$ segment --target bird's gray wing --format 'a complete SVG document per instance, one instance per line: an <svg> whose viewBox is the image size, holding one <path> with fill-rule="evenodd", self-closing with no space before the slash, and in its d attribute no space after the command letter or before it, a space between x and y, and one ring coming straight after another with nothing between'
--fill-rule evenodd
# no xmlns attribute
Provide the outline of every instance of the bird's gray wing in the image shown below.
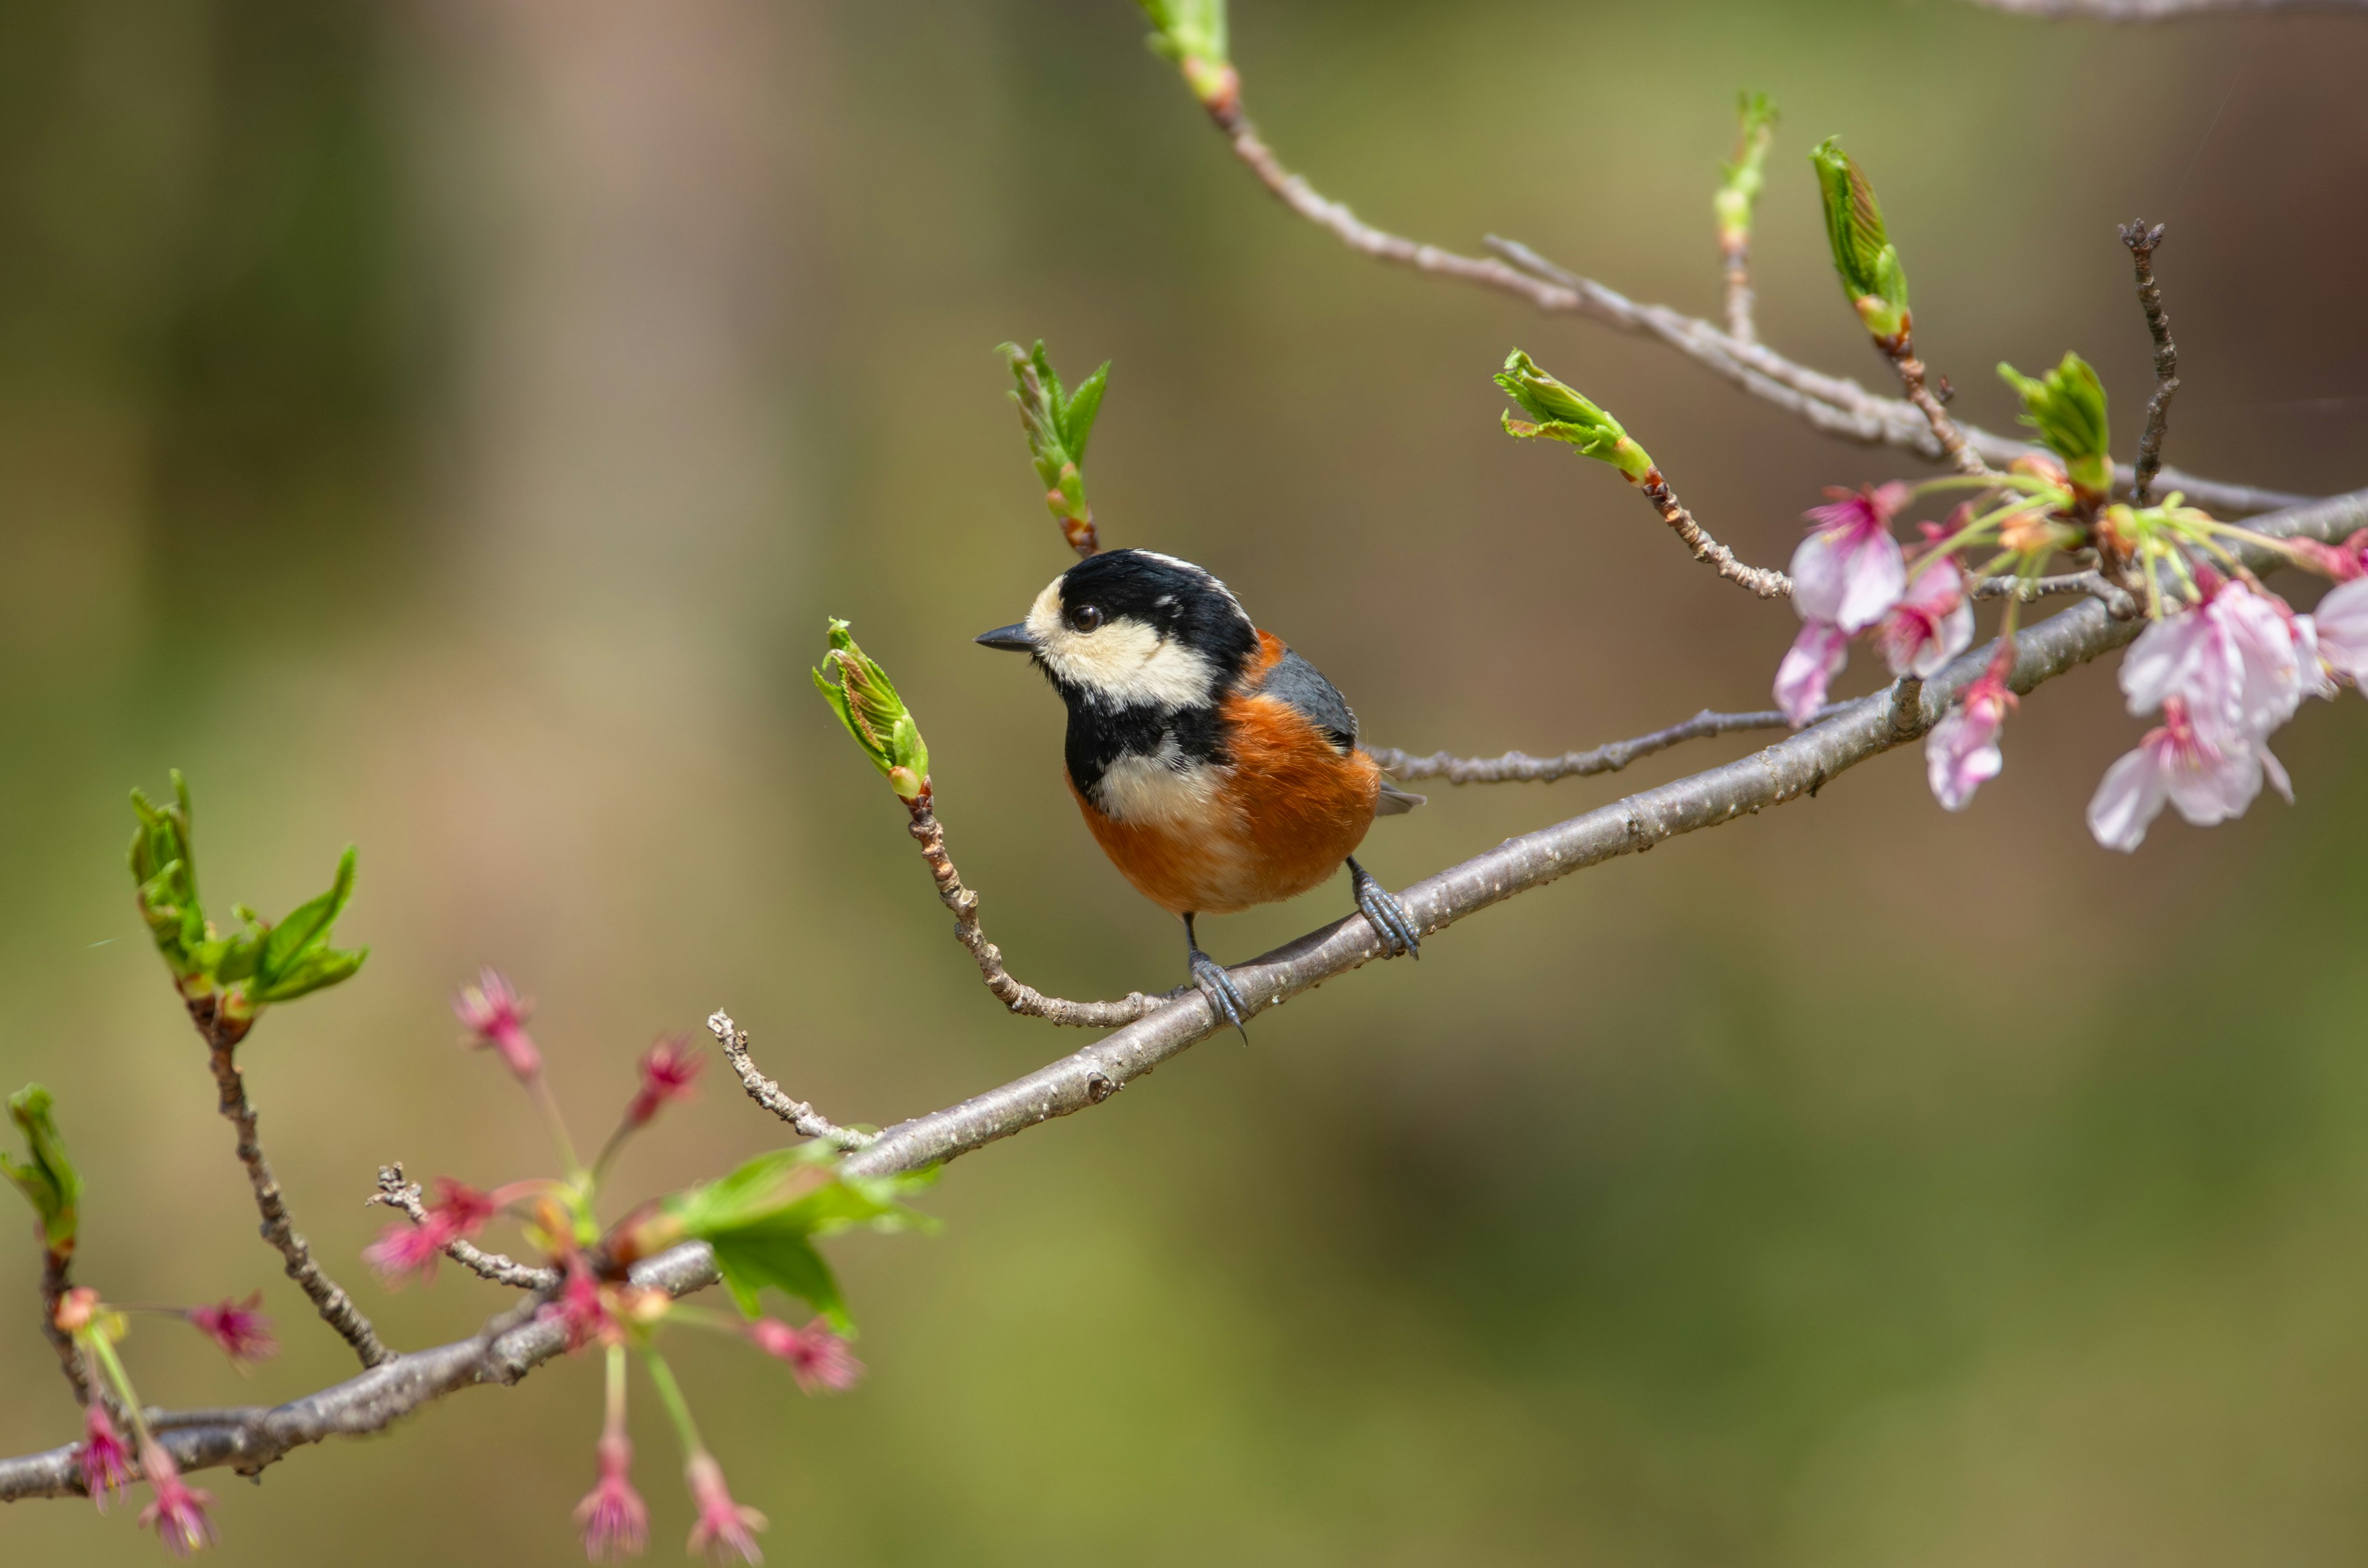
<svg viewBox="0 0 2368 1568"><path fill-rule="evenodd" d="M1258 689L1288 704L1310 721L1344 756L1353 747L1357 737L1356 718L1340 693L1317 669L1295 653L1286 650L1279 662L1269 671Z"/></svg>

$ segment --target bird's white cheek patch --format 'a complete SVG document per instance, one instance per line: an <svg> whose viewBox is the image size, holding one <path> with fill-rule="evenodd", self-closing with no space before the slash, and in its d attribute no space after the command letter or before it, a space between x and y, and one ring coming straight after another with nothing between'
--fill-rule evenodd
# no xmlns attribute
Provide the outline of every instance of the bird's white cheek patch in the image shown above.
<svg viewBox="0 0 2368 1568"><path fill-rule="evenodd" d="M1041 594L1025 622L1042 661L1058 679L1091 693L1113 706L1180 709L1208 702L1216 684L1214 667L1205 656L1173 640L1163 640L1153 627L1133 619L1115 619L1090 632L1077 632L1064 625L1057 582Z"/></svg>

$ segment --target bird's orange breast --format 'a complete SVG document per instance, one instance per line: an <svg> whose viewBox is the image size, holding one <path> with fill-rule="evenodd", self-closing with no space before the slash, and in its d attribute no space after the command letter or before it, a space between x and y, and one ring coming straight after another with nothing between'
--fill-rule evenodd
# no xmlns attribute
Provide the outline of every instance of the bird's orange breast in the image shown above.
<svg viewBox="0 0 2368 1568"><path fill-rule="evenodd" d="M1070 784L1089 829L1111 861L1146 898L1173 913L1224 914L1295 896L1327 880L1360 843L1373 818L1382 783L1380 768L1360 750L1342 756L1303 713L1280 699L1253 692L1222 699L1220 710L1230 762L1156 780L1157 790L1113 791L1107 777L1103 788L1116 812L1106 812ZM1251 673L1260 676L1282 655L1281 642L1261 631L1261 657Z"/></svg>

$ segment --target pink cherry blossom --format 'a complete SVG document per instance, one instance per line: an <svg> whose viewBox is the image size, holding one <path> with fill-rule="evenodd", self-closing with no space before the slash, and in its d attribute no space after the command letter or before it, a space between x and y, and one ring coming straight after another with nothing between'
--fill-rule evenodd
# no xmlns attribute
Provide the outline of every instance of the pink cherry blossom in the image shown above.
<svg viewBox="0 0 2368 1568"><path fill-rule="evenodd" d="M525 1083L539 1075L541 1063L539 1051L522 1026L531 1012L532 1003L520 997L502 974L487 966L473 984L464 985L453 999L454 1011L472 1035L475 1047L495 1049L515 1076Z"/></svg>
<svg viewBox="0 0 2368 1568"><path fill-rule="evenodd" d="M1946 811L1962 811L1969 804L1979 787L2002 771L2002 751L1997 740L2006 717L2018 704L1998 669L1985 671L1966 690L1962 704L1941 717L1927 738L1926 752L1929 788Z"/></svg>
<svg viewBox="0 0 2368 1568"><path fill-rule="evenodd" d="M2308 566L2339 583L2349 583L2368 574L2368 529L2361 529L2339 544L2329 545L2308 540L2289 540L2287 544Z"/></svg>
<svg viewBox="0 0 2368 1568"><path fill-rule="evenodd" d="M746 1329L752 1341L770 1356L788 1363L800 1388L809 1394L821 1392L840 1392L851 1388L862 1378L865 1369L846 1341L818 1317L803 1329L768 1318L751 1323Z"/></svg>
<svg viewBox="0 0 2368 1568"><path fill-rule="evenodd" d="M155 1497L138 1519L142 1528L154 1527L169 1554L186 1557L214 1543L215 1536L206 1511L213 1500L208 1492L188 1487L180 1477L175 1461L159 1444L143 1443L140 1454L141 1469Z"/></svg>
<svg viewBox="0 0 2368 1568"><path fill-rule="evenodd" d="M99 1399L94 1397L85 1411L85 1436L76 1456L86 1492L100 1511L104 1513L112 1496L121 1494L131 1479L129 1450Z"/></svg>
<svg viewBox="0 0 2368 1568"><path fill-rule="evenodd" d="M728 1562L734 1554L751 1565L764 1561L751 1532L767 1528L766 1517L756 1509L736 1505L728 1491L719 1465L707 1452L693 1453L686 1467L686 1479L699 1510L699 1517L689 1535L688 1548L693 1554L704 1551L715 1563Z"/></svg>
<svg viewBox="0 0 2368 1568"><path fill-rule="evenodd" d="M1853 633L1876 622L1899 599L1907 580L1903 551L1889 531L1891 519L1910 496L1907 485L1895 482L1856 493L1828 488L1832 503L1805 514L1813 526L1793 558L1793 604L1802 619L1825 622Z"/></svg>
<svg viewBox="0 0 2368 1568"><path fill-rule="evenodd" d="M1962 574L1953 560L1943 557L1926 565L1909 581L1903 596L1881 622L1875 637L1895 676L1930 677L1971 644L1974 629L1973 608L1965 595Z"/></svg>
<svg viewBox="0 0 2368 1568"><path fill-rule="evenodd" d="M620 1432L605 1433L598 1447L598 1478L596 1487L580 1501L573 1515L583 1531L583 1545L588 1561L609 1563L643 1552L647 1540L647 1507L630 1480L632 1444Z"/></svg>
<svg viewBox="0 0 2368 1568"><path fill-rule="evenodd" d="M2277 597L2207 574L2201 579L2208 596L2203 604L2154 622L2141 634L2123 662L2119 677L2132 714L2152 713L2175 696L2183 703L2193 729L2221 752L2242 753L2290 720L2304 698L2326 689L2317 656L2317 631L2309 617L2298 617Z"/></svg>
<svg viewBox="0 0 2368 1568"><path fill-rule="evenodd" d="M1781 662L1772 691L1779 707L1796 728L1807 724L1824 704L1832 677L1847 665L1849 635L1831 624L1812 621L1804 624L1794 643Z"/></svg>
<svg viewBox="0 0 2368 1568"><path fill-rule="evenodd" d="M188 1322L213 1341L233 1363L243 1370L275 1355L279 1348L269 1317L258 1311L263 1293L257 1289L243 1303L227 1299L217 1305L196 1307L185 1313Z"/></svg>
<svg viewBox="0 0 2368 1568"><path fill-rule="evenodd" d="M2260 790L2264 777L2290 801L2292 791L2283 769L2261 744L2240 736L2214 740L2195 726L2185 700L2174 694L2162 702L2164 725L2146 733L2137 749L2124 755L2107 770L2088 809L2088 820L2093 835L2101 846L2128 852L2136 849L2167 801L2194 825L2208 826L2243 814Z"/></svg>
<svg viewBox="0 0 2368 1568"><path fill-rule="evenodd" d="M2324 665L2358 686L2368 686L2368 576L2341 584L2324 596L2312 617L2317 655Z"/></svg>
<svg viewBox="0 0 2368 1568"><path fill-rule="evenodd" d="M665 1105L689 1097L694 1081L705 1063L687 1036L660 1037L639 1062L640 1086L625 1115L624 1123L629 1129L645 1126Z"/></svg>

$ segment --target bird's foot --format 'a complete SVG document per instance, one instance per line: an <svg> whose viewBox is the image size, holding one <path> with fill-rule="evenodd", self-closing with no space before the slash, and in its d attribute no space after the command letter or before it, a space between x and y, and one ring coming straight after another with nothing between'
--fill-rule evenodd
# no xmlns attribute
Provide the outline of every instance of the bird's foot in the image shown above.
<svg viewBox="0 0 2368 1568"><path fill-rule="evenodd" d="M1385 957L1406 955L1419 959L1419 938L1416 923L1401 903L1380 885L1379 881L1351 858L1346 862L1352 877L1352 889L1359 907L1383 940Z"/></svg>
<svg viewBox="0 0 2368 1568"><path fill-rule="evenodd" d="M1247 1043L1246 1019L1247 1006L1224 967L1195 947L1190 953L1189 960L1193 981L1222 1022L1235 1028Z"/></svg>

